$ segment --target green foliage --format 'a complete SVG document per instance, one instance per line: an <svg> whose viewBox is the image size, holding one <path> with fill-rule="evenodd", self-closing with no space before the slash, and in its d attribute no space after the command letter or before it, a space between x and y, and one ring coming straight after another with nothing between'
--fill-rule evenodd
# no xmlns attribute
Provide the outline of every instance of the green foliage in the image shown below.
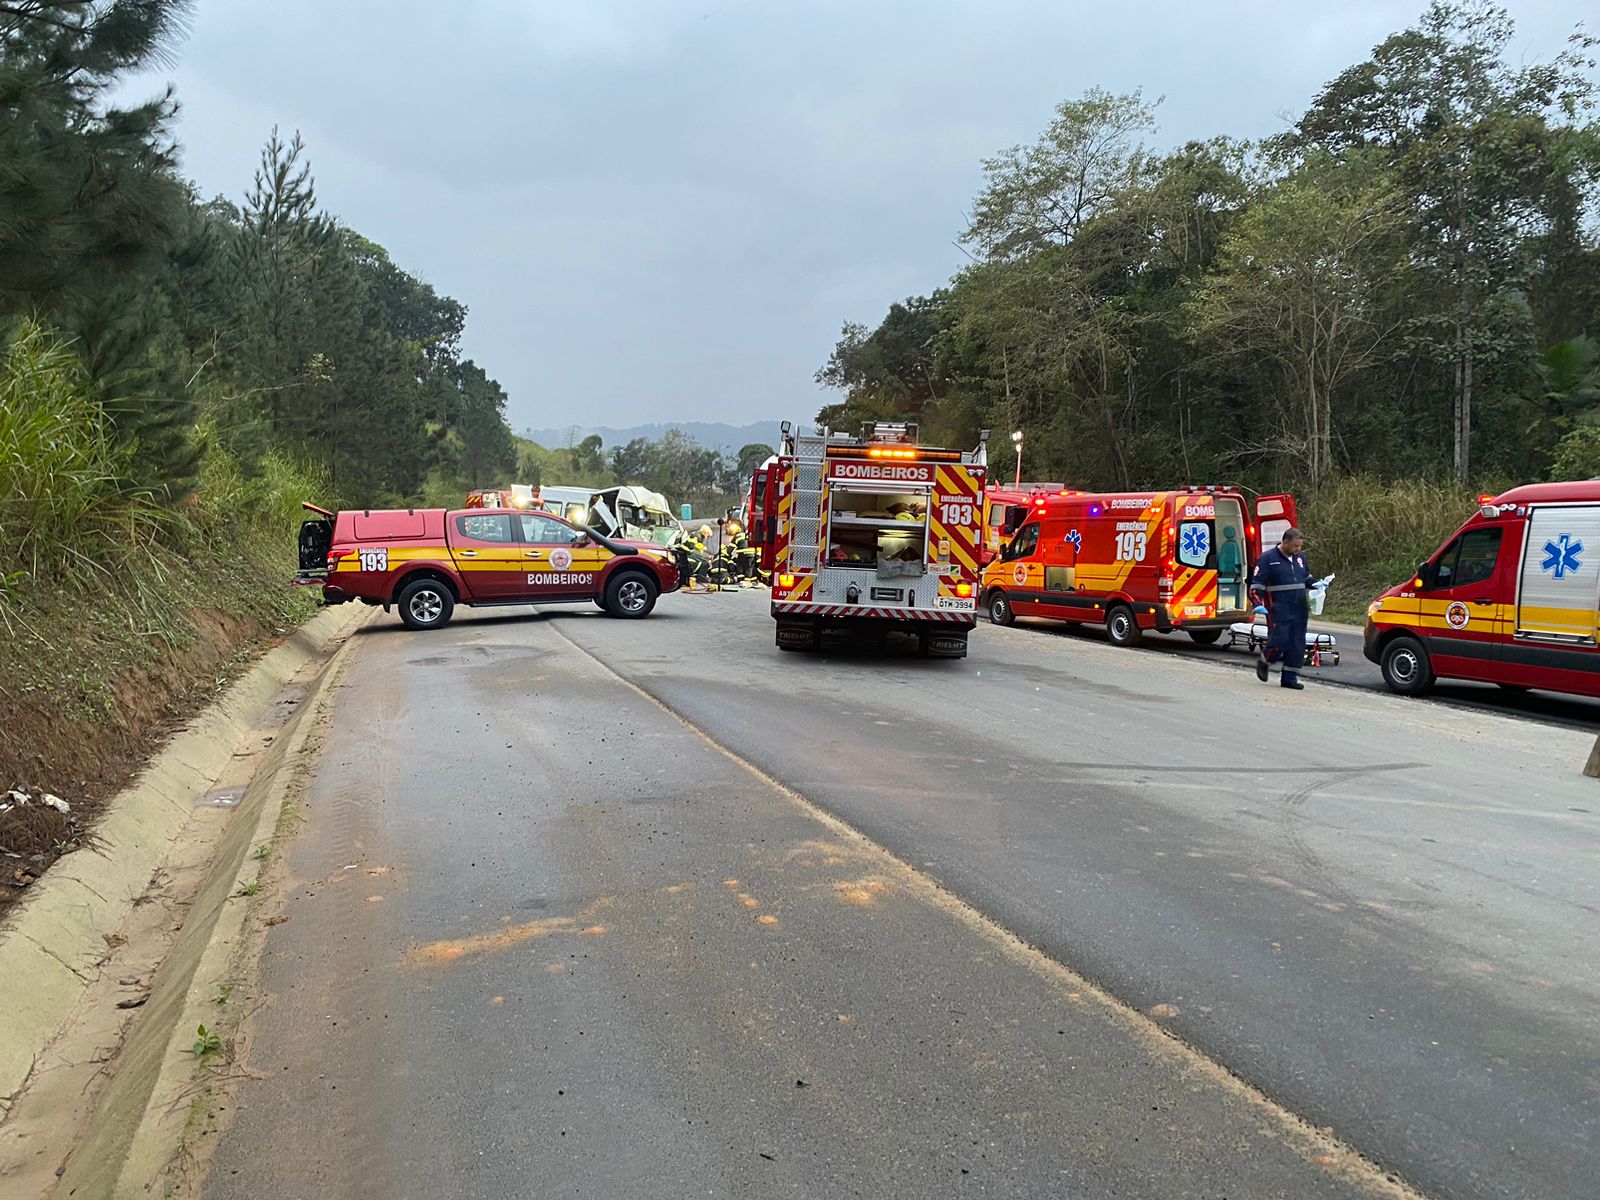
<svg viewBox="0 0 1600 1200"><path fill-rule="evenodd" d="M892 304L876 328L849 322L817 381L842 393L819 412L819 422L843 430L873 418L915 416L931 440L967 445L980 428L1025 431L1024 475L1087 487L1135 488L1192 480L1317 491L1354 472L1389 478L1539 477L1567 437L1568 460L1586 441L1575 431L1600 419L1592 338L1600 311L1600 226L1595 223L1600 131L1590 119L1593 41L1581 33L1548 63L1512 56L1510 18L1492 3L1438 3L1329 84L1289 132L1262 147L1218 137L1165 152L1153 147L1155 104L1097 89L1060 106L1038 140L990 157L964 238L976 259L934 295Z"/></svg>
<svg viewBox="0 0 1600 1200"><path fill-rule="evenodd" d="M222 1045L219 1035L202 1024L197 1027L196 1038L191 1049L196 1058L203 1058L207 1055L219 1051Z"/></svg>
<svg viewBox="0 0 1600 1200"><path fill-rule="evenodd" d="M1572 431L1562 437L1555 449L1549 478L1556 481L1600 479L1600 426L1589 425Z"/></svg>
<svg viewBox="0 0 1600 1200"><path fill-rule="evenodd" d="M1475 511L1475 495L1453 484L1422 481L1397 482L1359 475L1340 479L1299 504L1299 521L1308 533L1307 553L1318 575L1336 572L1339 578L1329 591L1330 616L1352 618L1361 614L1370 598L1405 579Z"/></svg>

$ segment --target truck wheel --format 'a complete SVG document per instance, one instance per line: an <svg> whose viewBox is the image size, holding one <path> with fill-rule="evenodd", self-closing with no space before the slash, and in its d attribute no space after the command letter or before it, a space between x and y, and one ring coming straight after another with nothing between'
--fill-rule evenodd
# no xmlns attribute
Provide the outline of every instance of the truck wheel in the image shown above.
<svg viewBox="0 0 1600 1200"><path fill-rule="evenodd" d="M996 589L989 595L986 606L989 618L993 624L1004 626L1012 626L1015 618L1009 599L1003 590Z"/></svg>
<svg viewBox="0 0 1600 1200"><path fill-rule="evenodd" d="M448 623L452 616L455 600L448 586L435 579L425 578L411 582L403 587L396 599L402 621L407 627L416 630L437 629Z"/></svg>
<svg viewBox="0 0 1600 1200"><path fill-rule="evenodd" d="M1397 694L1419 697L1430 689L1434 681L1434 676L1426 649L1414 638L1403 636L1395 639L1386 646L1381 656L1381 670L1386 685Z"/></svg>
<svg viewBox="0 0 1600 1200"><path fill-rule="evenodd" d="M920 637L923 657L949 659L966 658L967 652L968 630L950 631L925 631Z"/></svg>
<svg viewBox="0 0 1600 1200"><path fill-rule="evenodd" d="M1193 629L1186 632L1197 645L1208 646L1217 643L1221 636L1222 631L1218 629Z"/></svg>
<svg viewBox="0 0 1600 1200"><path fill-rule="evenodd" d="M795 620L778 619L776 626L776 644L780 650L802 652L816 650L820 643L820 629L815 621L803 619Z"/></svg>
<svg viewBox="0 0 1600 1200"><path fill-rule="evenodd" d="M1112 644L1121 647L1131 647L1139 644L1141 632L1132 608L1124 604L1116 604L1109 611L1106 623L1108 639Z"/></svg>
<svg viewBox="0 0 1600 1200"><path fill-rule="evenodd" d="M646 617L654 608L659 590L649 578L637 571L626 571L613 576L605 590L605 609L614 617L634 619Z"/></svg>

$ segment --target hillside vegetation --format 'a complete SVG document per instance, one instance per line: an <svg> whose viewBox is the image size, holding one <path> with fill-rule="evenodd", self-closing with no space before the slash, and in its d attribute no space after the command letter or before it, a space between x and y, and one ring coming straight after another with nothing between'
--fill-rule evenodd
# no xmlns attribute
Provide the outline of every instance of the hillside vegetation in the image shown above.
<svg viewBox="0 0 1600 1200"><path fill-rule="evenodd" d="M1471 510L1470 494L1508 482L1600 475L1600 132L1592 118L1595 40L1581 32L1547 62L1524 58L1505 10L1491 4L1438 2L1328 83L1283 134L1259 143L1220 134L1174 147L1158 139L1159 100L1093 89L1060 105L1036 141L1000 150L982 163L984 182L958 235L973 260L941 289L893 304L875 327L850 322L817 379L843 393L818 419L839 429L873 418L915 417L937 441L966 445L981 427L1024 435L1024 475L1093 489L1221 482L1299 493L1318 568L1338 567L1344 599L1398 580Z"/></svg>

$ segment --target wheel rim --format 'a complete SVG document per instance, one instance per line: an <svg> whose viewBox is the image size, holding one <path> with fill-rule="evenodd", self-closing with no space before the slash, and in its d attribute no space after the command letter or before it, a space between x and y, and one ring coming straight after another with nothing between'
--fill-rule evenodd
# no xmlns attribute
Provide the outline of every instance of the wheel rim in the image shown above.
<svg viewBox="0 0 1600 1200"><path fill-rule="evenodd" d="M1408 649L1402 649L1395 652L1390 658L1390 673L1396 682L1403 685L1411 685L1419 675L1420 666L1414 652Z"/></svg>
<svg viewBox="0 0 1600 1200"><path fill-rule="evenodd" d="M1113 638L1119 641L1125 640L1127 634L1128 620L1125 614L1119 613L1112 618L1111 630Z"/></svg>
<svg viewBox="0 0 1600 1200"><path fill-rule="evenodd" d="M443 604L441 596L433 590L421 590L412 597L409 604L410 612L414 619L421 623L430 624L436 621L442 613Z"/></svg>
<svg viewBox="0 0 1600 1200"><path fill-rule="evenodd" d="M997 596L991 602L991 618L996 623L1004 623L1008 615L1008 606L1006 601L1003 597Z"/></svg>
<svg viewBox="0 0 1600 1200"><path fill-rule="evenodd" d="M648 602L648 588L639 580L628 580L621 585L618 592L619 605L627 612L638 612L643 610Z"/></svg>

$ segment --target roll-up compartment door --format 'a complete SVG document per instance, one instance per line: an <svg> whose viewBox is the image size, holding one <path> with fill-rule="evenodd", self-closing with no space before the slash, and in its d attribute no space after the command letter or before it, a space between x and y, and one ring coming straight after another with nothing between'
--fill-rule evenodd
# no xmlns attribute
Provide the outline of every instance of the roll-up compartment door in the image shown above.
<svg viewBox="0 0 1600 1200"><path fill-rule="evenodd" d="M1522 561L1518 604L1517 635L1590 644L1596 642L1597 604L1600 600L1600 505L1535 507L1530 514Z"/></svg>

